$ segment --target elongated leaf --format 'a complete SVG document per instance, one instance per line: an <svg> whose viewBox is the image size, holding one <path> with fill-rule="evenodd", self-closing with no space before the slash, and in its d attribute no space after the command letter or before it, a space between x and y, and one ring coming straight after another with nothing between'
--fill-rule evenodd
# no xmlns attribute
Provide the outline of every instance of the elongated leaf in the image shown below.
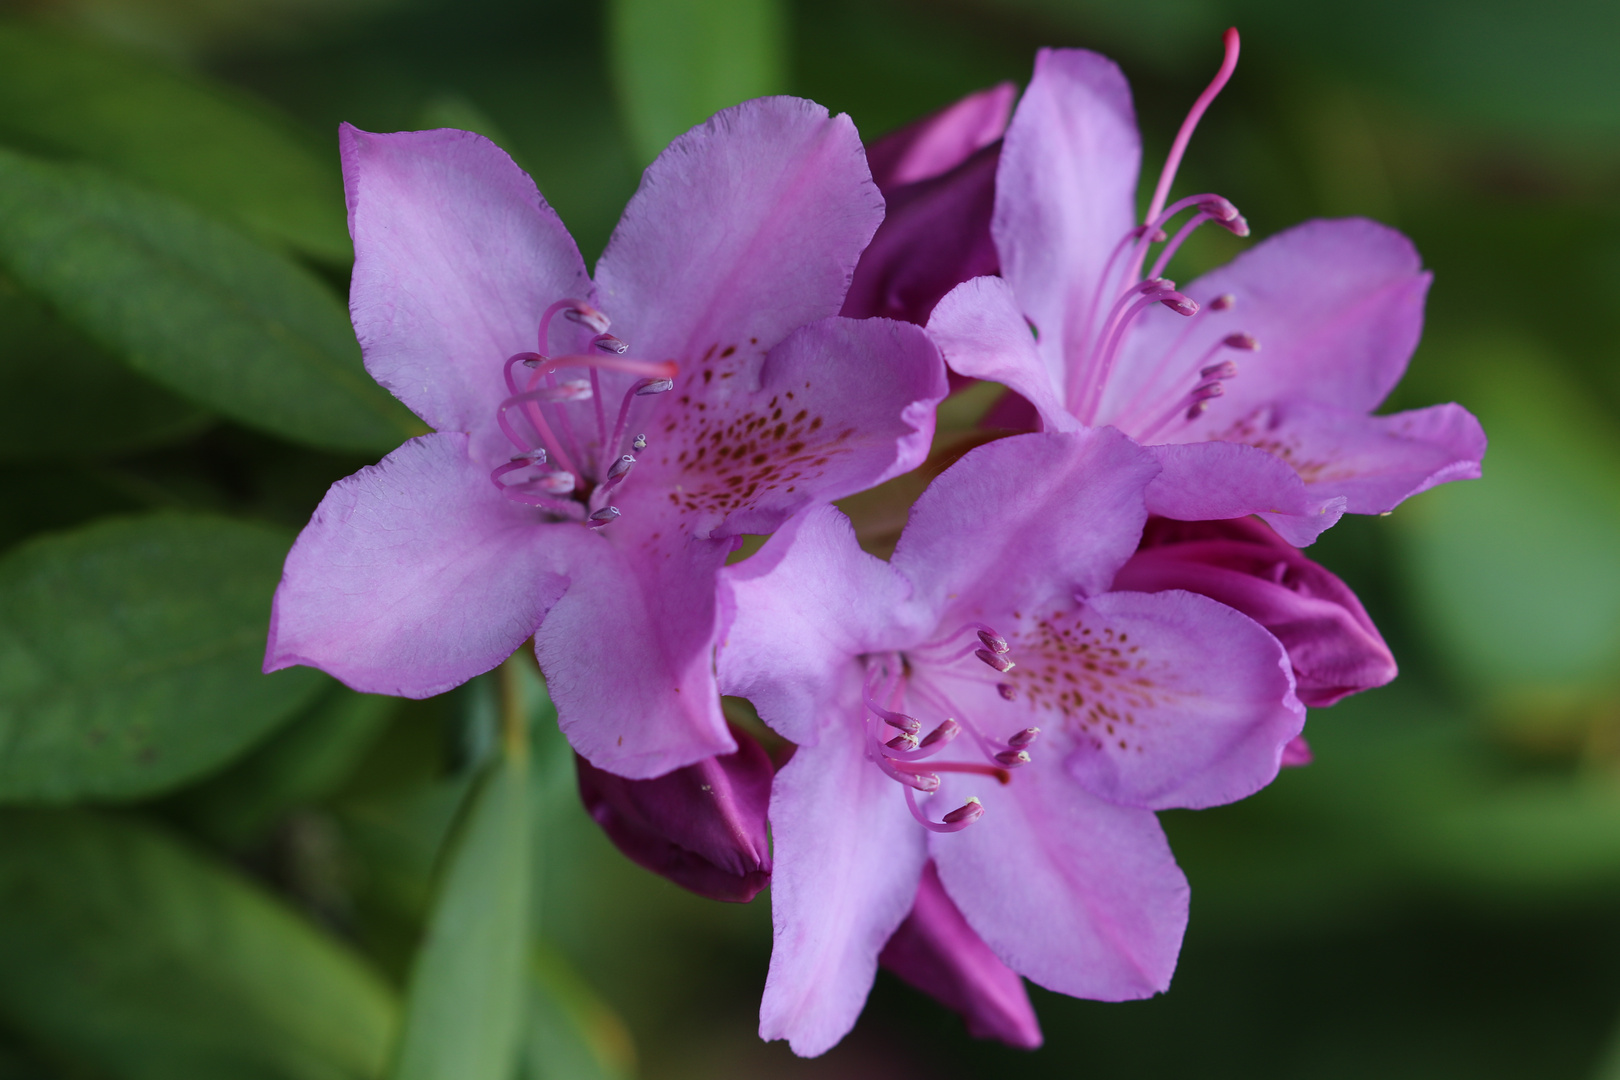
<svg viewBox="0 0 1620 1080"><path fill-rule="evenodd" d="M509 1080L517 1058L519 1026L525 997L530 841L526 769L522 761L504 755L493 762L474 793L447 859L427 934L412 968L404 1029L391 1077L397 1080Z"/></svg>
<svg viewBox="0 0 1620 1080"><path fill-rule="evenodd" d="M245 424L299 442L330 449L382 451L425 429L365 373L344 307L326 286L296 263L171 198L145 191L86 166L57 164L0 149L0 266L86 333L138 371L182 395Z"/></svg>
<svg viewBox="0 0 1620 1080"><path fill-rule="evenodd" d="M334 136L324 159L280 117L234 92L140 58L38 28L0 22L0 140L60 156L81 157L209 209L271 239L334 262L346 262L350 256Z"/></svg>
<svg viewBox="0 0 1620 1080"><path fill-rule="evenodd" d="M178 809L191 824L224 845L238 847L258 839L288 810L320 800L336 791L397 708L400 699L356 693L337 685L313 707L236 764L181 797Z"/></svg>
<svg viewBox="0 0 1620 1080"><path fill-rule="evenodd" d="M0 559L0 800L54 802L133 797L157 792L210 770L239 753L312 699L327 680L309 668L267 676L260 673L270 600L290 538L279 530L203 515L164 514L106 521L28 542Z"/></svg>
<svg viewBox="0 0 1620 1080"><path fill-rule="evenodd" d="M780 0L614 0L611 6L612 48L616 86L640 160L647 164L675 137L713 113L746 99L781 92L785 83L784 42L785 15Z"/></svg>
<svg viewBox="0 0 1620 1080"><path fill-rule="evenodd" d="M206 413L129 370L103 349L52 315L37 299L20 290L16 282L0 274L0 459L28 460L72 458L142 449L196 432L207 422Z"/></svg>
<svg viewBox="0 0 1620 1080"><path fill-rule="evenodd" d="M635 1074L635 1054L629 1031L621 1019L590 988L559 953L542 942L535 943L529 973L529 998L520 1077L524 1080L623 1080Z"/></svg>
<svg viewBox="0 0 1620 1080"><path fill-rule="evenodd" d="M6 1027L113 1080L360 1080L378 1075L397 1019L397 1004L389 991L358 958L251 885L146 824L84 811L10 811L0 813L0 1017Z"/></svg>

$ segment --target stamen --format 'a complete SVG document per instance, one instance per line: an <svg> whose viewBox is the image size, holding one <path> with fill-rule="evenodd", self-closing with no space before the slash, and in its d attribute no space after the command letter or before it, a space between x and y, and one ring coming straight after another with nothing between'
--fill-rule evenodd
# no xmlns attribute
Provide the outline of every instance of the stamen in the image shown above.
<svg viewBox="0 0 1620 1080"><path fill-rule="evenodd" d="M600 528L612 522L620 516L620 511L616 507L609 505L595 511L588 516L588 525L592 528Z"/></svg>
<svg viewBox="0 0 1620 1080"><path fill-rule="evenodd" d="M645 450L647 445L647 440L645 434L637 434L632 442L633 449L639 452Z"/></svg>
<svg viewBox="0 0 1620 1080"><path fill-rule="evenodd" d="M1238 60L1240 48L1240 38L1236 28L1229 28L1223 36L1224 58L1216 76L1196 101L1177 134L1163 168L1146 216L1150 221L1156 218L1167 197L1175 175L1193 132L1206 110L1230 79Z"/></svg>
<svg viewBox="0 0 1620 1080"><path fill-rule="evenodd" d="M884 744L887 748L900 752L909 752L918 749L918 741L916 736L910 733L902 733Z"/></svg>
<svg viewBox="0 0 1620 1080"><path fill-rule="evenodd" d="M943 820L948 824L966 827L979 819L984 814L984 807L977 797L971 795L964 805L944 815Z"/></svg>
<svg viewBox="0 0 1620 1080"><path fill-rule="evenodd" d="M570 321L583 325L599 334L604 333L610 325L610 321L605 314L589 305L577 302L569 302L569 306L562 309L562 314Z"/></svg>
<svg viewBox="0 0 1620 1080"><path fill-rule="evenodd" d="M1004 656L993 653L986 649L978 649L973 653L977 658L1000 673L1005 674L1016 666L1014 662Z"/></svg>
<svg viewBox="0 0 1620 1080"><path fill-rule="evenodd" d="M1016 689L1012 684L1006 683L999 683L995 686L999 694L1003 699L1010 702L1016 700L1017 694Z"/></svg>
<svg viewBox="0 0 1620 1080"><path fill-rule="evenodd" d="M982 629L976 634L987 649L996 654L1005 654L1010 651L1010 646L1006 639L991 631Z"/></svg>
<svg viewBox="0 0 1620 1080"><path fill-rule="evenodd" d="M1027 751L1020 749L1000 752L994 755L996 761L1008 768L1014 768L1031 763L1031 757Z"/></svg>
<svg viewBox="0 0 1620 1080"><path fill-rule="evenodd" d="M674 384L672 379L654 379L643 383L634 390L636 396L648 396L663 393L673 389Z"/></svg>
<svg viewBox="0 0 1620 1080"><path fill-rule="evenodd" d="M628 350L628 345L613 335L603 333L591 341L592 346L603 352L624 355Z"/></svg>
<svg viewBox="0 0 1620 1080"><path fill-rule="evenodd" d="M1038 727L1029 727L1015 734L1008 739L1008 745L1014 749L1023 749L1035 742L1041 731Z"/></svg>
<svg viewBox="0 0 1620 1080"><path fill-rule="evenodd" d="M948 718L921 740L921 747L926 748L936 746L943 747L956 738L962 730L956 719Z"/></svg>
<svg viewBox="0 0 1620 1080"><path fill-rule="evenodd" d="M637 461L631 454L626 454L619 457L610 468L606 476L606 481L610 482L619 479L628 473Z"/></svg>
<svg viewBox="0 0 1620 1080"><path fill-rule="evenodd" d="M1210 311L1224 311L1232 309L1235 305L1235 297L1231 294L1221 294L1208 302L1206 306Z"/></svg>
<svg viewBox="0 0 1620 1080"><path fill-rule="evenodd" d="M918 806L911 788L906 788L905 793L908 807L916 820L931 831L942 833L950 833L959 831L970 825L982 815L982 807L976 798L970 798L967 804L949 813L943 823L937 823L929 820ZM969 808L977 806L977 812L971 812Z"/></svg>

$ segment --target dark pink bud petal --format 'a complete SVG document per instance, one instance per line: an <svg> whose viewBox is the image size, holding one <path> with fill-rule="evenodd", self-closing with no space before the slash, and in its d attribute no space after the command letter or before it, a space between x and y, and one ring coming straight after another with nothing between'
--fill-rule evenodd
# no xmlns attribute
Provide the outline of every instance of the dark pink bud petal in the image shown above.
<svg viewBox="0 0 1620 1080"><path fill-rule="evenodd" d="M906 982L963 1016L970 1034L978 1038L994 1038L1016 1047L1032 1049L1042 1044L1042 1034L1022 980L995 955L968 924L946 892L931 861L925 867L911 913L886 944L879 957L880 964Z"/></svg>
<svg viewBox="0 0 1620 1080"><path fill-rule="evenodd" d="M1200 593L1249 615L1277 637L1286 648L1295 674L1298 698L1308 706L1323 708L1353 693L1390 682L1398 671L1392 654L1356 596L1343 581L1287 543L1257 519L1187 522L1150 519L1140 548L1115 578L1114 589L1153 592L1175 588Z"/></svg>
<svg viewBox="0 0 1620 1080"><path fill-rule="evenodd" d="M698 894L716 900L747 902L769 884L772 864L766 830L767 812L774 767L764 749L747 734L732 728L739 749L731 754L714 757L651 780L629 780L598 769L576 754L579 789L586 810L621 851L634 862Z"/></svg>
<svg viewBox="0 0 1620 1080"><path fill-rule="evenodd" d="M1301 767L1311 764L1315 758L1306 739L1302 736L1297 736L1285 745L1280 762L1282 767Z"/></svg>

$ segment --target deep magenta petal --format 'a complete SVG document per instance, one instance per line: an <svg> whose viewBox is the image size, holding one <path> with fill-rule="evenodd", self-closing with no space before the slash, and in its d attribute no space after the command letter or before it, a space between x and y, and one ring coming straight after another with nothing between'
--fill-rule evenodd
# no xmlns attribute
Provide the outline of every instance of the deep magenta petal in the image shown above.
<svg viewBox="0 0 1620 1080"><path fill-rule="evenodd" d="M874 181L887 197L892 189L942 175L954 169L978 151L1001 138L1007 126L1018 88L1012 83L1003 83L974 93L946 107L878 139L867 147L867 155Z"/></svg>
<svg viewBox="0 0 1620 1080"><path fill-rule="evenodd" d="M1388 683L1398 674L1395 659L1353 591L1338 578L1253 519L1217 522L1175 522L1156 519L1147 527L1142 548L1115 577L1115 588L1145 592L1179 589L1200 593L1244 613L1270 631L1287 649L1302 704L1325 708L1350 694Z"/></svg>
<svg viewBox="0 0 1620 1080"><path fill-rule="evenodd" d="M303 664L321 668L359 691L421 698L440 693L496 666L527 640L566 588L582 530L573 525L545 525L533 509L504 500L489 481L487 468L469 459L467 435L446 432L410 440L378 463L332 485L289 554L273 605L265 671Z"/></svg>
<svg viewBox="0 0 1620 1080"><path fill-rule="evenodd" d="M1039 1024L1021 978L1003 963L969 925L941 885L936 866L930 861L923 872L912 910L879 955L880 965L964 1017L969 1033L978 1038L994 1038L1016 1047L1034 1049L1043 1043Z"/></svg>
<svg viewBox="0 0 1620 1080"><path fill-rule="evenodd" d="M454 129L375 135L344 124L339 133L355 262L350 291L350 310L369 373L437 430L471 432L474 454L482 460L508 449L494 429L495 408L506 395L500 367L511 355L536 348L539 319L548 305L565 298L590 300L591 284L575 243L529 177L487 138Z"/></svg>
<svg viewBox="0 0 1620 1080"><path fill-rule="evenodd" d="M730 729L739 749L732 754L716 756L653 779L631 780L600 770L576 754L579 793L587 811L625 856L641 866L709 899L746 903L769 884L772 867L767 830L767 812L774 769L769 756L756 740L735 728Z"/></svg>
<svg viewBox="0 0 1620 1080"><path fill-rule="evenodd" d="M941 297L963 281L999 271L999 258L990 230L999 148L999 144L986 147L948 173L889 190L886 217L858 262L841 314L851 318L887 317L924 325Z"/></svg>

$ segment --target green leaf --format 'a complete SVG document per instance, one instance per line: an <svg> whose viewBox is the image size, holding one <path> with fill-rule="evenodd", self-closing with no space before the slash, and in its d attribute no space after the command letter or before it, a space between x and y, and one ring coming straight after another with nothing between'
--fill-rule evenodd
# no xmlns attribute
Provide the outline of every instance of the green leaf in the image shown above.
<svg viewBox="0 0 1620 1080"><path fill-rule="evenodd" d="M286 811L316 802L336 792L396 710L400 699L359 693L337 686L301 717L278 732L246 758L182 796L177 809L193 826L226 847L242 847L260 838Z"/></svg>
<svg viewBox="0 0 1620 1080"><path fill-rule="evenodd" d="M1582 687L1600 689L1620 683L1620 487L1620 448L1610 419L1560 373L1560 365L1536 347L1502 334L1458 344L1466 363L1451 364L1452 370L1466 373L1464 403L1477 411L1492 441L1482 479L1427 492L1396 512L1392 522L1400 526L1416 610L1452 667L1473 686L1500 691L1565 694Z"/></svg>
<svg viewBox="0 0 1620 1080"><path fill-rule="evenodd" d="M29 541L0 558L0 800L60 802L138 797L166 789L211 770L240 753L313 699L327 680L308 668L266 676L260 673L270 600L290 538L276 529L202 515L164 514L106 521Z"/></svg>
<svg viewBox="0 0 1620 1080"><path fill-rule="evenodd" d="M0 22L0 140L56 156L83 158L194 203L270 239L337 264L351 258L334 137L323 160L282 117L232 91L133 56L45 30Z"/></svg>
<svg viewBox="0 0 1620 1080"><path fill-rule="evenodd" d="M390 992L361 960L251 885L146 823L83 811L10 811L0 813L0 1018L29 1040L114 1080L359 1080L379 1075L397 1017L397 1005Z"/></svg>
<svg viewBox="0 0 1620 1080"><path fill-rule="evenodd" d="M383 451L426 429L365 373L344 307L324 284L298 264L171 198L136 188L90 167L52 163L0 149L0 266L79 328L137 370L170 389L249 426L299 442L335 450Z"/></svg>
<svg viewBox="0 0 1620 1080"><path fill-rule="evenodd" d="M625 1080L635 1074L636 1055L629 1031L617 1014L593 992L586 982L556 950L542 942L535 943L529 973L529 994L520 1080Z"/></svg>
<svg viewBox="0 0 1620 1080"><path fill-rule="evenodd" d="M55 317L42 303L19 288L16 282L0 273L0 389L0 459L21 460L74 458L144 449L193 434L207 423L207 414L130 371L105 350Z"/></svg>
<svg viewBox="0 0 1620 1080"><path fill-rule="evenodd" d="M471 799L447 859L425 939L413 965L401 1043L391 1076L396 1080L509 1080L517 1058L519 1028L525 993L524 971L529 898L530 829L526 769L523 759L505 753L492 762Z"/></svg>
<svg viewBox="0 0 1620 1080"><path fill-rule="evenodd" d="M781 0L613 0L611 7L611 43L616 87L638 156L648 163L675 137L718 110L750 98L782 92L785 82L785 15Z"/></svg>

